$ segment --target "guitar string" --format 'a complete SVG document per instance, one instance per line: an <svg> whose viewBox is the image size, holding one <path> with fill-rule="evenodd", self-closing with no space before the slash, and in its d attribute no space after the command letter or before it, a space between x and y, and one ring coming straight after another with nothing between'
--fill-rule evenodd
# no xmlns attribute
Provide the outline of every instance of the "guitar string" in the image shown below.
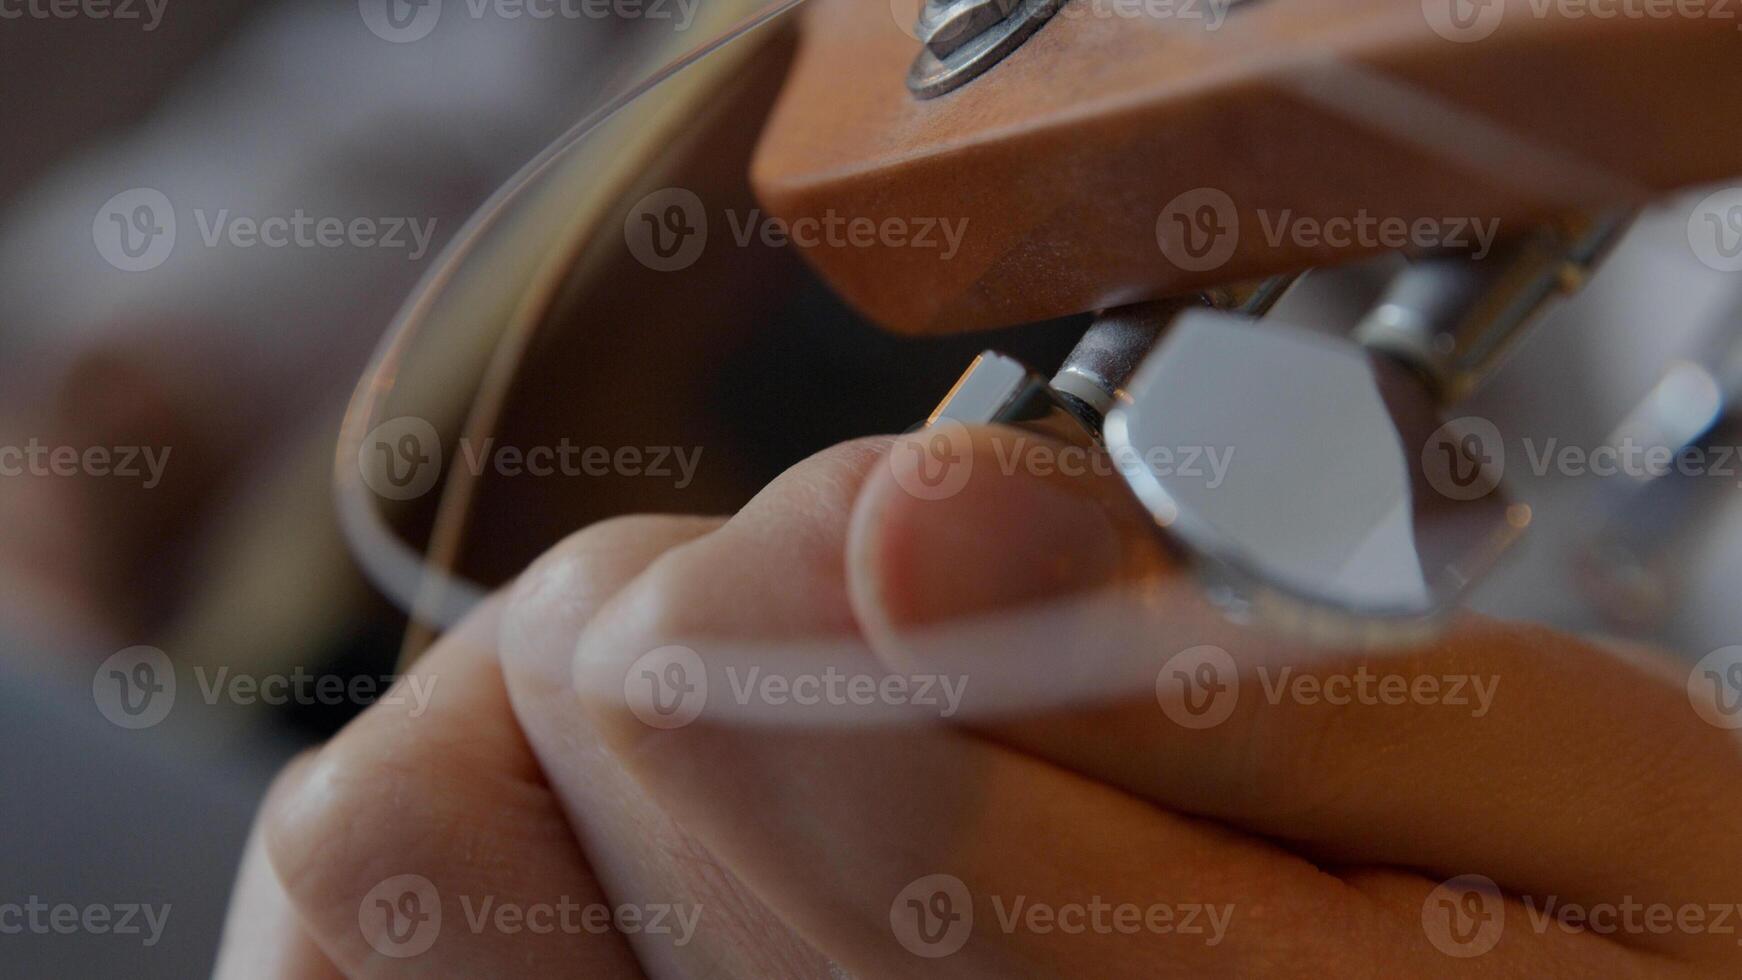
<svg viewBox="0 0 1742 980"><path fill-rule="evenodd" d="M450 629L489 594L487 587L428 563L424 554L400 538L363 477L362 453L372 432L383 423L407 353L429 325L431 310L446 293L459 270L518 199L589 136L638 97L717 50L805 5L810 0L776 0L648 77L571 127L498 190L461 229L394 319L351 398L336 448L334 490L340 528L350 550L369 580L415 621L436 630ZM1273 77L1299 98L1536 198L1574 203L1596 199L1644 199L1646 190L1604 168L1507 129L1491 119L1371 67L1356 64L1321 47L1307 50ZM1201 43L1214 43L1214 32L1181 26L1173 34Z"/></svg>

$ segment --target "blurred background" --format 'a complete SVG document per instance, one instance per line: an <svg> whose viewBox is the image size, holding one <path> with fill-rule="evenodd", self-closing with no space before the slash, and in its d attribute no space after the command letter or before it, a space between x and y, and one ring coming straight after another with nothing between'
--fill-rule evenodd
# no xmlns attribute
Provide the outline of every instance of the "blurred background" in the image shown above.
<svg viewBox="0 0 1742 980"><path fill-rule="evenodd" d="M0 906L168 907L160 934L44 930L0 935L0 976L186 977L210 971L234 866L259 794L287 755L321 740L381 694L407 646L407 616L364 578L337 526L329 484L344 405L393 315L469 215L544 144L675 52L704 40L706 14L674 2L661 15L533 18L448 0L302 4L208 0L52 7L0 22L0 133L0 464L25 463L0 478L0 745ZM1742 636L1742 513L1735 479L1610 479L1527 465L1547 439L1589 448L1628 437L1671 439L1651 420L1705 418L1694 435L1736 445L1732 411L1742 379L1738 277L1699 259L1688 229L1706 189L1651 207L1589 288L1551 315L1469 408L1506 432L1512 488L1538 515L1529 546L1478 591L1482 610L1701 656ZM646 270L614 269L617 299L567 323L572 340L535 348L507 422L648 359L703 380L665 417L626 403L609 380L568 408L617 443L695 444L711 460L695 489L569 487L543 520L479 516L471 535L498 545L470 573L493 585L564 531L623 509L726 510L802 454L851 435L899 429L922 417L976 350L993 345L1046 365L1074 343L1080 319L984 337L899 342L862 323L785 254L774 268L792 285L769 313L725 286L707 298L709 315L739 310L750 328L682 348L640 315ZM1395 259L1312 275L1276 315L1333 330L1347 329L1375 298ZM229 685L234 678L279 680L292 695L269 699ZM754 127L725 128L718 152L746 152ZM274 246L270 220L313 237ZM662 323L695 322L695 305L660 311ZM329 246L313 230L333 218L347 229ZM174 683L174 711L142 693Z"/></svg>
<svg viewBox="0 0 1742 980"><path fill-rule="evenodd" d="M102 474L58 475L50 454L0 482L0 737L0 904L169 905L162 934L0 934L0 976L185 977L209 973L232 873L257 797L286 755L329 734L385 687L348 687L362 696L292 695L277 705L224 693L229 677L186 670L190 662L244 674L374 681L393 672L406 619L351 571L330 511L332 448L346 400L392 315L471 212L546 142L643 72L648 51L686 42L685 4L659 17L513 16L515 9L442 5L250 0L155 0L149 3L10 6L0 25L0 133L0 442L28 453L32 446L116 449ZM98 705L110 656L142 645L176 659L179 707L159 723L124 729ZM369 220L374 230L334 245L276 247L249 237L247 221ZM102 214L150 219L105 231Z"/></svg>

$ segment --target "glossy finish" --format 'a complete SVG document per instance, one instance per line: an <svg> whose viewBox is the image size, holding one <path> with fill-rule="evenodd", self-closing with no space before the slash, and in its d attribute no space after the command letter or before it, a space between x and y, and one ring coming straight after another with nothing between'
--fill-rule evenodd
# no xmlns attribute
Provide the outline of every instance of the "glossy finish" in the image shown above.
<svg viewBox="0 0 1742 980"><path fill-rule="evenodd" d="M1330 644L1389 642L1427 632L1528 523L1528 509L1509 505L1485 463L1486 434L1441 425L1434 398L1414 373L1351 342L1271 322L1206 311L1183 314L1129 385L1130 402L1108 416L1106 446L1135 493L1208 582L1211 596L1237 616Z"/></svg>

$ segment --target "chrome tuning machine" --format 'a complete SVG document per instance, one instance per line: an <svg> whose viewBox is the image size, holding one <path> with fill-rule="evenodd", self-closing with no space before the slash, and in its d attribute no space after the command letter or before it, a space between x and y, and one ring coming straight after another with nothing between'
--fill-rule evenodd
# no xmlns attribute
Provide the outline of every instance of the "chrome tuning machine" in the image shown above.
<svg viewBox="0 0 1742 980"><path fill-rule="evenodd" d="M1009 357L989 352L978 357L929 420L1020 425L1103 447L1164 536L1197 572L1208 593L1232 618L1309 642L1343 646L1391 645L1430 638L1476 580L1494 564L1530 523L1530 508L1509 501L1489 460L1499 433L1445 419L1446 410L1476 387L1548 301L1579 285L1627 224L1622 218L1550 226L1489 257L1435 256L1412 261L1348 337L1265 319L1293 280L1114 310L1099 317L1050 383ZM1187 459L1221 459L1220 467L1180 467Z"/></svg>

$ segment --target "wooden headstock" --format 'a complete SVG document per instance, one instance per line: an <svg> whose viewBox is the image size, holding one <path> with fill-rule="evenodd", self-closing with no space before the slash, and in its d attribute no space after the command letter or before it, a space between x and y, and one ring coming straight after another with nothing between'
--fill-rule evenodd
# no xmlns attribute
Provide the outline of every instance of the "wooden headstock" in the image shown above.
<svg viewBox="0 0 1742 980"><path fill-rule="evenodd" d="M1603 19L1575 14L1590 5L1536 0L1257 0L1251 3L1074 1L984 75L939 98L917 99L904 83L920 46L902 22L912 9L864 0L818 0L804 25L803 42L754 160L752 182L768 211L787 222L899 221L910 234L926 222L951 221L964 232L954 253L881 239L846 247L814 242L805 255L845 299L883 325L907 333L944 333L1036 320L1351 259L1395 247L1385 229L1434 221L1449 239L1455 222L1496 223L1505 238L1559 213L1640 203L1666 191L1742 173L1742 37L1736 21L1670 4L1659 15ZM1337 231L1319 236L1276 234L1283 222Z"/></svg>

